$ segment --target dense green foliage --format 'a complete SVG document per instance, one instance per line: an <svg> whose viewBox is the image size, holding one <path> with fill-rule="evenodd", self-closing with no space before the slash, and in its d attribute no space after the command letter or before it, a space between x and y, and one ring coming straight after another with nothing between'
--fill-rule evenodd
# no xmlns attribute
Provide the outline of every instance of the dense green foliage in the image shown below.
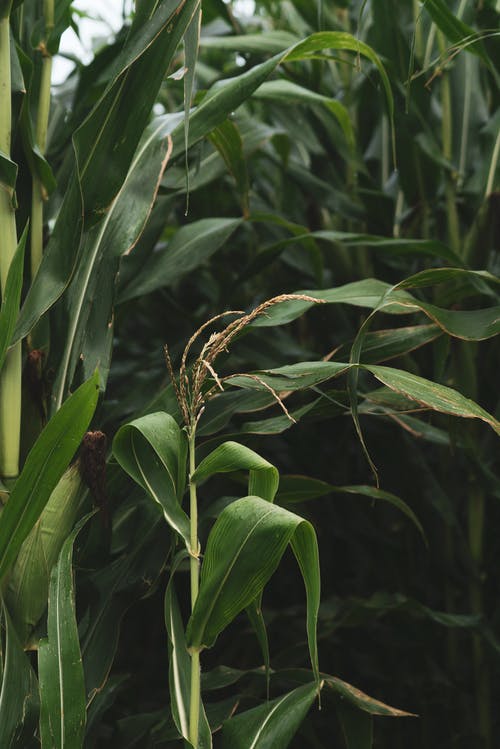
<svg viewBox="0 0 500 749"><path fill-rule="evenodd" d="M121 31L57 88L50 89L51 63L64 30L76 20L70 0L0 1L0 483L1 636L0 747L32 748L212 746L230 749L436 747L493 749L498 729L500 662L497 529L500 522L498 362L499 302L500 14L494 0L317 0L256 0L249 15L239 3L220 0L137 0Z"/></svg>

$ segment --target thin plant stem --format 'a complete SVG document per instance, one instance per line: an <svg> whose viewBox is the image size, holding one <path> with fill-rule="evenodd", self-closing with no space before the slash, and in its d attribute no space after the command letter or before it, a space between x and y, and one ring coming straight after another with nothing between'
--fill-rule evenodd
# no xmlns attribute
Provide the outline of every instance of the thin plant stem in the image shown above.
<svg viewBox="0 0 500 749"><path fill-rule="evenodd" d="M500 153L500 132L499 132L496 139L495 145L493 151L487 180L486 184L485 195L485 199L489 198L492 193L494 189L495 181L495 177L499 159Z"/></svg>
<svg viewBox="0 0 500 749"><path fill-rule="evenodd" d="M198 596L199 584L199 553L198 530L198 514L196 484L191 479L196 467L195 450L196 420L192 421L189 431L189 483L190 505L190 570L191 592L191 609L193 610ZM200 655L199 650L193 650L191 654L191 680L190 703L189 732L189 740L194 748L198 749L201 688Z"/></svg>
<svg viewBox="0 0 500 749"><path fill-rule="evenodd" d="M468 54L465 59L465 78L462 121L462 131L460 147L458 185L459 189L463 184L465 178L466 164L468 141L469 123L471 107L472 81L472 57Z"/></svg>
<svg viewBox="0 0 500 749"><path fill-rule="evenodd" d="M19 343L8 352L0 377L0 476L5 479L13 479L18 475L19 463L21 408L21 344ZM12 131L10 47L10 30L9 15L0 19L0 151L10 157ZM15 214L10 193L4 189L0 189L0 283L3 296L10 265L17 246L17 236Z"/></svg>
<svg viewBox="0 0 500 749"><path fill-rule="evenodd" d="M415 52L418 59L421 60L423 56L424 52L424 47L422 30L421 23L421 10L419 0L413 0L413 15L415 34Z"/></svg>
<svg viewBox="0 0 500 749"><path fill-rule="evenodd" d="M485 498L484 493L480 487L473 484L469 492L468 515L468 529L470 550L474 565L474 574L471 580L469 594L472 613L483 615L483 585L481 577L481 570L483 563L483 544L485 520ZM491 749L490 685L488 663L485 655L481 633L474 633L472 642L475 675L477 715L479 730L486 749Z"/></svg>
<svg viewBox="0 0 500 749"><path fill-rule="evenodd" d="M450 163L453 155L453 139L451 89L449 77L449 73L443 69L441 80L442 129L442 149L443 157ZM458 252L460 245L460 234L458 214L456 206L456 196L455 183L452 175L445 174L445 186L446 208L448 232L448 240L450 245L453 250ZM438 32L438 42L441 54L444 53L446 46L445 38L441 32Z"/></svg>
<svg viewBox="0 0 500 749"><path fill-rule="evenodd" d="M47 47L47 42L54 25L54 0L45 0L44 5L45 38L39 46L42 57L42 66L35 136L36 143L41 153L45 154L50 106L52 63L52 56ZM43 249L43 205L46 197L42 183L37 175L33 175L31 223L31 277L34 278L41 262Z"/></svg>

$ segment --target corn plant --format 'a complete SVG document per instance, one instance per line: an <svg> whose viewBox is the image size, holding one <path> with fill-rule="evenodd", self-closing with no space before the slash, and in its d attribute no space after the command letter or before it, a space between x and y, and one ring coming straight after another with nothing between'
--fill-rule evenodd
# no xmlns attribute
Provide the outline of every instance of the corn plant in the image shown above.
<svg viewBox="0 0 500 749"><path fill-rule="evenodd" d="M141 0L114 39L51 92L52 61L64 30L75 23L70 0L0 1L0 432L0 575L2 582L0 746L241 747L374 746L373 716L420 718L376 722L377 738L386 745L494 746L498 658L494 575L499 416L495 380L498 331L498 11L494 2L282 2L256 0L251 15L241 14L239 4L206 0ZM307 595L296 592L294 555Z"/></svg>

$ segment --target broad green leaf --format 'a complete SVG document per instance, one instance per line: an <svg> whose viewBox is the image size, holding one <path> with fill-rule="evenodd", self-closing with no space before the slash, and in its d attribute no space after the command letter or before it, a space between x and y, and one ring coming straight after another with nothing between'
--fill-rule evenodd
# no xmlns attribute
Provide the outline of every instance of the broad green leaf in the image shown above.
<svg viewBox="0 0 500 749"><path fill-rule="evenodd" d="M28 455L24 467L0 516L0 579L4 576L17 555L23 542L39 518L52 493L79 446L92 418L98 400L98 372L94 376L80 387L63 405L59 412L50 420Z"/></svg>
<svg viewBox="0 0 500 749"><path fill-rule="evenodd" d="M394 102L389 78L380 59L372 48L350 34L343 32L324 31L313 34L293 47L287 54L285 59L289 61L299 60L314 56L320 49L347 50L353 52L359 56L364 56L376 67L381 79L386 99L391 127L394 119ZM394 164L396 164L395 138L393 129L392 143Z"/></svg>
<svg viewBox="0 0 500 749"><path fill-rule="evenodd" d="M42 749L78 749L83 746L86 718L86 699L84 677L76 617L74 584L72 562L74 540L91 515L86 515L76 526L63 545L58 561L51 574L49 596L48 621L48 639L40 642L38 656L41 707L40 714L40 729Z"/></svg>
<svg viewBox="0 0 500 749"><path fill-rule="evenodd" d="M159 288L172 286L208 259L221 248L241 223L241 219L212 218L195 221L179 229L169 242L167 248L154 253L145 264L143 269L139 273L125 288L120 295L120 302L142 296Z"/></svg>
<svg viewBox="0 0 500 749"><path fill-rule="evenodd" d="M427 324L380 330L368 333L364 339L361 357L361 363L376 363L406 354L431 342L443 334L440 327L433 323ZM335 357L341 359L349 355L351 347L351 343L342 345L335 353Z"/></svg>
<svg viewBox="0 0 500 749"><path fill-rule="evenodd" d="M276 392L302 390L339 376L348 371L351 365L347 363L318 361L314 362L302 362L257 373L259 380L241 375L237 375L226 378L225 382L238 387L259 390L265 390L267 385L272 387Z"/></svg>
<svg viewBox="0 0 500 749"><path fill-rule="evenodd" d="M461 267L463 262L462 258L439 240L429 240L386 237L367 234L327 230L319 230L311 233L311 236L329 243L338 244L346 246L363 246L382 250L386 253L397 255L410 255L427 256L447 260L452 264Z"/></svg>
<svg viewBox="0 0 500 749"><path fill-rule="evenodd" d="M233 717L223 725L221 739L221 749L286 749L303 721L318 694L318 687L313 683L299 687L285 695Z"/></svg>
<svg viewBox="0 0 500 749"><path fill-rule="evenodd" d="M28 230L27 226L22 235L15 253L10 264L0 311L0 371L2 368L6 354L11 341L19 311L21 296L23 278L24 254Z"/></svg>
<svg viewBox="0 0 500 749"><path fill-rule="evenodd" d="M289 429L301 420L302 417L313 411L321 399L317 399L297 409L292 410L289 415L284 414L266 419L247 422L241 425L239 429L240 433L249 434L280 434Z"/></svg>
<svg viewBox="0 0 500 749"><path fill-rule="evenodd" d="M372 486L366 485L336 486L323 481L303 476L285 476L284 481L284 489L277 494L277 504L294 504L323 496L330 493L351 494L363 496L389 503L398 509L410 519L425 540L425 534L422 526L418 518L410 507L403 500L392 493L384 491Z"/></svg>
<svg viewBox="0 0 500 749"><path fill-rule="evenodd" d="M365 307L391 314L408 314L418 311L422 312L448 334L466 340L481 340L497 335L500 331L500 306L476 310L448 310L418 299L405 290L457 278L472 277L484 278L483 274L457 269L435 269L406 279L395 286L390 285L376 279L368 279L343 285L337 288L317 290L301 290L294 293L309 295L329 304L341 303ZM252 327L267 327L285 324L297 318L313 306L312 302L290 300L271 308L266 315L258 318L252 323ZM360 342L364 337L365 333L359 337Z"/></svg>
<svg viewBox="0 0 500 749"><path fill-rule="evenodd" d="M326 685L343 698L360 710L371 715L391 717L414 717L413 714L392 707L369 696L350 684L336 677L322 674Z"/></svg>
<svg viewBox="0 0 500 749"><path fill-rule="evenodd" d="M400 370L383 366L373 365L364 367L369 371L381 382L390 388L429 408L443 413L466 418L477 418L483 420L496 432L500 435L500 422L476 403L453 389Z"/></svg>
<svg viewBox="0 0 500 749"><path fill-rule="evenodd" d="M256 91L261 84L265 82L278 66L287 61L297 61L314 58L316 54L325 49L346 50L367 57L377 68L382 80L391 122L393 118L393 100L390 84L380 59L370 47L348 33L340 32L324 32L311 35L302 41L290 46L263 63L255 66L241 75L231 79L217 82L201 103L192 113L190 119L189 144L192 145L219 125L232 112ZM174 156L179 155L184 147L183 133L179 127L174 135ZM217 37L217 42L232 44L231 38ZM273 38L273 52L282 44ZM289 37L284 44L290 44L293 38ZM199 40L202 45L206 43L206 37ZM262 38L260 43L265 43Z"/></svg>
<svg viewBox="0 0 500 749"><path fill-rule="evenodd" d="M393 287L376 279L367 279L360 281L353 282L335 288L316 290L302 290L295 292L319 299L326 303L334 304L341 303L373 309L379 305L383 296L389 292ZM252 323L252 327L266 327L280 325L290 322L300 316L316 303L299 300L291 300L284 302L269 309L265 316L261 316ZM391 296L391 302L395 303L383 311L398 314L405 314L404 310L399 307L395 302L411 302L415 299L407 292L401 291Z"/></svg>
<svg viewBox="0 0 500 749"><path fill-rule="evenodd" d="M478 418L489 424L496 432L500 434L500 424L496 418L474 402L453 389L399 369L378 365L332 362L303 362L257 373L261 383L253 378L247 378L243 375L226 378L226 382L243 388L264 389L266 385L273 387L276 391L293 391L311 387L346 372L351 372L363 369L372 373L381 383L425 407L444 413L467 418Z"/></svg>
<svg viewBox="0 0 500 749"><path fill-rule="evenodd" d="M191 659L187 650L182 619L173 584L173 574L166 589L164 605L165 623L169 640L169 677L170 695L172 715L176 726L180 734L187 742L189 738L189 715L191 680ZM211 732L203 706L201 705L199 732L199 749L209 749L212 745Z"/></svg>
<svg viewBox="0 0 500 749"><path fill-rule="evenodd" d="M17 634L5 605L2 602L1 617L6 639L3 668L2 682L0 694L0 745L6 749L21 749L32 744L37 727L39 702L38 697L38 686L36 676L19 640Z"/></svg>
<svg viewBox="0 0 500 749"><path fill-rule="evenodd" d="M249 477L248 490L249 494L258 496L271 502L273 501L279 484L279 475L277 469L270 463L248 447L235 442L226 442L220 445L199 464L191 478L193 482L198 483L217 473L227 473L242 470L249 470Z"/></svg>
<svg viewBox="0 0 500 749"><path fill-rule="evenodd" d="M368 695L356 687L332 675L321 672L320 675L322 690L326 686L342 699L348 702L354 707L361 711L374 716L395 717L416 717L413 713L400 710L378 700ZM314 683L311 679L311 671L304 669L286 669L281 671L277 671L273 673L274 678L281 678L293 683L308 684Z"/></svg>
<svg viewBox="0 0 500 749"><path fill-rule="evenodd" d="M186 464L186 444L184 434L171 416L161 411L137 419L121 427L113 442L113 452L120 465L149 495L162 509L166 521L184 540L188 549L190 548L190 533L189 518L183 510L180 503L184 489Z"/></svg>
<svg viewBox="0 0 500 749"><path fill-rule="evenodd" d="M152 9L151 16L146 19L139 14L132 25L127 42L110 70L108 86L91 112L73 136L76 164L59 215L37 276L31 286L21 312L15 335L16 340L26 336L41 315L49 309L64 291L72 275L78 255L83 227L88 228L103 218L125 179L165 74L179 43L199 4L199 0L160 0Z"/></svg>
<svg viewBox="0 0 500 749"><path fill-rule="evenodd" d="M158 118L146 129L126 177L121 187L101 222L84 236L80 261L69 286L63 303L58 306L61 327L65 332L65 338L54 387L57 404L61 403L71 385L76 368L80 363L83 379L98 366L104 382L109 368L110 349L113 332L113 305L116 280L121 255L132 251L143 231L153 206L161 178L168 162L170 151L169 134L179 120L179 116Z"/></svg>
<svg viewBox="0 0 500 749"><path fill-rule="evenodd" d="M201 570L199 594L187 627L186 636L188 647L198 649L212 646L220 632L234 619L237 614L258 596L277 567L286 547L291 543L305 582L307 597L307 627L310 655L314 673L318 675L316 628L320 594L320 580L318 550L315 532L310 524L298 516L257 497L246 497L230 504L219 516L209 536Z"/></svg>
<svg viewBox="0 0 500 749"><path fill-rule="evenodd" d="M333 98L322 95L285 79L264 82L254 94L254 98L294 104L301 103L320 104L324 106L334 115L342 129L347 142L351 149L354 149L355 143L355 137L353 128L348 111L344 105L339 101Z"/></svg>
<svg viewBox="0 0 500 749"><path fill-rule="evenodd" d="M5 599L16 625L18 631L24 642L41 617L47 605L47 601L51 569L57 560L62 546L72 529L75 522L81 499L80 493L82 486L79 463L77 462L66 470L51 495L37 522L23 543L10 572Z"/></svg>

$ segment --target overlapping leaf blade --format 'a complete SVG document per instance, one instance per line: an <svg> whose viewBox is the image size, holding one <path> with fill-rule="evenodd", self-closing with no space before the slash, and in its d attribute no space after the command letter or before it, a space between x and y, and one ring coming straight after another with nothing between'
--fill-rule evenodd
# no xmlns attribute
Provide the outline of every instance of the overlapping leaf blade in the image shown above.
<svg viewBox="0 0 500 749"><path fill-rule="evenodd" d="M257 497L245 497L229 505L219 516L209 536L202 566L199 594L186 631L188 647L199 649L212 646L218 635L234 618L238 613L257 597L277 567L287 545L291 543L305 582L307 597L307 624L309 648L313 670L318 675L316 628L320 587L319 561L316 537L312 525L298 516Z"/></svg>
<svg viewBox="0 0 500 749"><path fill-rule="evenodd" d="M199 5L199 0L163 0L158 4L150 4L150 16L146 21L140 14L132 27L128 41L109 74L110 84L90 114L74 135L74 144L77 163L40 269L27 295L15 333L16 340L25 336L43 313L48 310L64 291L73 271L80 247L80 240L83 226L91 226L102 218L123 183L166 70L185 31ZM148 86L141 85L147 77Z"/></svg>
<svg viewBox="0 0 500 749"><path fill-rule="evenodd" d="M309 710L318 694L317 684L311 683L297 688L281 697L254 708L232 718L223 725L221 741L221 749L286 749Z"/></svg>
<svg viewBox="0 0 500 749"><path fill-rule="evenodd" d="M190 536L189 519L180 504L185 484L186 456L186 443L184 435L173 418L164 412L157 412L135 420L121 427L113 441L113 453L124 470L140 485L147 491L149 495L162 509L166 521L184 540L190 549Z"/></svg>
<svg viewBox="0 0 500 749"><path fill-rule="evenodd" d="M242 470L249 471L248 494L255 495L272 502L276 494L279 482L279 475L277 469L270 463L248 447L235 442L226 442L220 445L199 464L191 478L193 482L198 483L217 473L227 473Z"/></svg>
<svg viewBox="0 0 500 749"><path fill-rule="evenodd" d="M84 676L75 610L75 597L72 562L74 540L91 515L87 515L76 526L63 545L57 563L53 569L50 582L48 620L48 639L40 642L38 658L41 702L40 719L40 730L43 749L78 749L83 746L86 717L86 700Z"/></svg>
<svg viewBox="0 0 500 749"><path fill-rule="evenodd" d="M0 694L0 745L8 749L22 749L33 742L37 726L39 701L38 696L38 685L36 676L19 640L14 626L7 610L2 601L1 617L6 639L3 667L2 682Z"/></svg>
<svg viewBox="0 0 500 749"><path fill-rule="evenodd" d="M98 372L94 376L80 387L65 403L63 408L50 420L28 455L22 472L17 480L9 499L0 517L0 578L5 575L18 552L24 540L35 524L48 501L51 494L78 448L93 415L97 403L98 393Z"/></svg>

